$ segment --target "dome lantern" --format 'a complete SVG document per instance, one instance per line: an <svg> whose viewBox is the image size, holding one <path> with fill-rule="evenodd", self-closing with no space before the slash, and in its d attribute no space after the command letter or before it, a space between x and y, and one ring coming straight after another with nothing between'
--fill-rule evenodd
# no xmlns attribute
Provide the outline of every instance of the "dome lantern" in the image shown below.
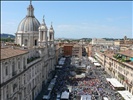
<svg viewBox="0 0 133 100"><path fill-rule="evenodd" d="M34 13L34 9L30 0L30 4L28 8L27 9L27 15L26 16L20 23L17 30L17 33L24 33L31 32L35 31L38 32L38 27L40 26L40 22L35 18Z"/></svg>
<svg viewBox="0 0 133 100"><path fill-rule="evenodd" d="M34 9L32 5L32 2L30 0L30 4L28 8L27 9L27 17L30 17L28 16L33 17L34 17Z"/></svg>

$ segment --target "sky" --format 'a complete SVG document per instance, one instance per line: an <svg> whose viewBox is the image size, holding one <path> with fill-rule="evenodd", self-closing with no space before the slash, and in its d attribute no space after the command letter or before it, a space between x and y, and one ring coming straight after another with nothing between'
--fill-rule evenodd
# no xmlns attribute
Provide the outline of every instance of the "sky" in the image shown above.
<svg viewBox="0 0 133 100"><path fill-rule="evenodd" d="M45 16L45 23L49 29L52 21L53 25L55 32L55 38L73 38L77 39L82 38L124 38L122 37L126 36L129 38L133 38L133 9L133 2L131 1L32 1L32 4L34 8L34 14L40 23L42 23L42 19L44 14ZM1 4L1 33L8 33L13 34L17 32L17 28L22 19L26 17L27 11L27 7L29 6L30 2L31 1L2 1Z"/></svg>

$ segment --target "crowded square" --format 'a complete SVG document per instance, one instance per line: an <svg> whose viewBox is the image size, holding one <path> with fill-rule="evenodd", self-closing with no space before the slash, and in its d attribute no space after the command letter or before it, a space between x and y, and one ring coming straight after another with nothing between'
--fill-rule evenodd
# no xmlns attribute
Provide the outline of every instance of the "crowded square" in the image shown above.
<svg viewBox="0 0 133 100"><path fill-rule="evenodd" d="M59 62L56 68L55 74L53 77L53 78L55 81L55 83L53 87L51 87L51 91L49 97L50 100L124 100L124 99L116 90L106 79L107 78L111 78L104 70L102 67L98 67L96 66L86 57L80 58L82 59L75 57L63 57L59 59ZM51 80L50 85L51 83L54 80ZM45 98L43 99L45 100Z"/></svg>

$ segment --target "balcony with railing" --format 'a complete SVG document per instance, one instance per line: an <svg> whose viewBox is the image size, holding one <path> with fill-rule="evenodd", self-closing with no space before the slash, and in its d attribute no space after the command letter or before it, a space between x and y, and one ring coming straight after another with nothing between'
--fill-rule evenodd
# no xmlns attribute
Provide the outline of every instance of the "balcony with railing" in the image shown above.
<svg viewBox="0 0 133 100"><path fill-rule="evenodd" d="M133 67L133 62L130 57L127 57L123 55L117 54L116 54L112 57L115 57L113 58L120 62L126 65L131 67L132 68L133 68L132 65Z"/></svg>
<svg viewBox="0 0 133 100"><path fill-rule="evenodd" d="M33 61L41 57L39 56L37 57L32 57L27 59L27 64L28 64Z"/></svg>
<svg viewBox="0 0 133 100"><path fill-rule="evenodd" d="M27 59L27 66L29 66L41 60L41 57L39 56L37 57L32 57Z"/></svg>
<svg viewBox="0 0 133 100"><path fill-rule="evenodd" d="M122 62L128 62L126 63L131 62L130 58L119 54L115 54L113 57L119 61Z"/></svg>

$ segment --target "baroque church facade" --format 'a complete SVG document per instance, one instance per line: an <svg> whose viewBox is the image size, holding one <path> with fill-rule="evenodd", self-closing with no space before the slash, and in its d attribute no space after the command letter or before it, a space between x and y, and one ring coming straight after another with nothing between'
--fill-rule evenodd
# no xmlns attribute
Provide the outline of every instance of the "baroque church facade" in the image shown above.
<svg viewBox="0 0 133 100"><path fill-rule="evenodd" d="M0 88L1 94L0 96L1 100L35 100L35 99L41 91L43 86L45 86L46 82L51 78L52 74L51 74L55 69L56 62L54 36L54 30L52 24L48 32L48 29L45 23L44 16L41 25L40 22L35 18L34 13L34 6L33 8L31 1L30 4L27 9L27 14L25 18L21 21L18 27L15 40L16 44L20 45L20 49L13 47L12 48L4 47L1 48L1 75Z"/></svg>

